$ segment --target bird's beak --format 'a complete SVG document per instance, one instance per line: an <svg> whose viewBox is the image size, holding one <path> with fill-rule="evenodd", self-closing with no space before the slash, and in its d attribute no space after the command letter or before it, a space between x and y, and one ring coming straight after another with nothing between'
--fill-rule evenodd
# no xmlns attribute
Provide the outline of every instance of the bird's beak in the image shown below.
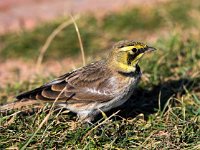
<svg viewBox="0 0 200 150"><path fill-rule="evenodd" d="M148 47L145 52L145 53L148 52L155 51L157 49L153 47Z"/></svg>

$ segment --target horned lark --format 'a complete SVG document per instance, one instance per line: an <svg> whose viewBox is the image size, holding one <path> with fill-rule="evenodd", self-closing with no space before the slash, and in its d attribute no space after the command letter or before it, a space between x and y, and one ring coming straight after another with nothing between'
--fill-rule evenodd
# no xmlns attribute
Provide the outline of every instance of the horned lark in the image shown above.
<svg viewBox="0 0 200 150"><path fill-rule="evenodd" d="M33 101L54 102L55 99L57 99L56 104L66 108L73 112L77 113L80 120L89 122L93 120L96 115L102 111L104 112L121 105L130 97L139 80L140 80L141 74L140 68L138 64L139 61L145 53L156 49L139 42L129 41L120 41L113 46L109 55L107 59L94 62L83 67L73 71L65 74L50 82L43 85L42 86L31 91L26 92L17 96L17 101Z"/></svg>

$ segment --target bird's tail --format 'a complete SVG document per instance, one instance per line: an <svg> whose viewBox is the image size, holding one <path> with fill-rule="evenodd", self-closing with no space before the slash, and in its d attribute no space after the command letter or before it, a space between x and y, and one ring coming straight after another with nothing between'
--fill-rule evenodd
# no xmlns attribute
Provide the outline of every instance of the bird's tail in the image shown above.
<svg viewBox="0 0 200 150"><path fill-rule="evenodd" d="M21 109L29 107L33 105L40 104L38 101L34 100L20 100L22 101L17 101L10 103L0 106L0 111L1 113L4 112L11 110L17 109Z"/></svg>

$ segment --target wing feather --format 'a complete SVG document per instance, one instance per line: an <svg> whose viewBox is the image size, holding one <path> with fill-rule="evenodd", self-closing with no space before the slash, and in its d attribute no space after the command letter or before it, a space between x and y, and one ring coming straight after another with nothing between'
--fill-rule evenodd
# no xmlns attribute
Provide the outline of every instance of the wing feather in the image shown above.
<svg viewBox="0 0 200 150"><path fill-rule="evenodd" d="M116 84L114 83L110 84L111 73L108 68L106 68L105 62L101 61L98 62L94 63L93 63L69 73L65 74L54 80L34 90L30 91L29 91L18 96L17 95L17 99L25 99L23 98L48 101L52 101L56 99L62 90L65 88L65 90L58 99L58 102L63 100L71 102L88 102L95 101L102 102L111 100L114 96L113 91L115 91L113 84Z"/></svg>
<svg viewBox="0 0 200 150"><path fill-rule="evenodd" d="M62 91L66 86L66 82L64 81L60 82L62 83L56 84L51 85L51 90L54 91Z"/></svg>

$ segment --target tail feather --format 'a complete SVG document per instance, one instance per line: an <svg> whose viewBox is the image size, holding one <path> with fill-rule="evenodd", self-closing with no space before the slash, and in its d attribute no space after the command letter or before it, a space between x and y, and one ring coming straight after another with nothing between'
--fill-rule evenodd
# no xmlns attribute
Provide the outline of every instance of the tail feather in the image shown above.
<svg viewBox="0 0 200 150"><path fill-rule="evenodd" d="M54 80L39 87L33 90L22 93L17 96L16 97L17 100L14 102L10 103L0 106L0 112L4 112L8 110L17 109L21 109L24 107L25 107L37 104L41 104L48 101L51 102L53 102L58 96L62 90L66 85L67 83L64 79L72 73L68 73L62 76L57 79ZM62 99L64 98L62 97L61 97ZM55 87L52 87L53 86ZM68 100L68 97L67 98Z"/></svg>
<svg viewBox="0 0 200 150"><path fill-rule="evenodd" d="M3 112L15 109L23 109L21 108L32 106L30 105L40 104L40 102L39 101L31 100L25 100L23 101L17 101L10 103L0 106L0 112Z"/></svg>

